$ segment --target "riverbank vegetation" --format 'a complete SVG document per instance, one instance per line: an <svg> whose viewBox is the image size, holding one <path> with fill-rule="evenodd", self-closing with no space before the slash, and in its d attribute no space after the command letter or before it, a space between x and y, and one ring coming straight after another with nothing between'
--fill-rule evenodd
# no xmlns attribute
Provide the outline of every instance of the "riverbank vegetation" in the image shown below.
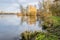
<svg viewBox="0 0 60 40"><path fill-rule="evenodd" d="M53 15L47 18L46 18L46 20L44 19L44 22L42 26L43 26L43 29L48 31L48 33L50 33L57 36L58 37L58 40L60 40L60 3L59 3L60 1L58 0L56 1L56 0L54 1L54 4L51 4L50 8L49 9L51 13ZM45 17L44 17L45 18ZM42 19L42 18L41 19ZM46 21L47 20L47 21Z"/></svg>
<svg viewBox="0 0 60 40"><path fill-rule="evenodd" d="M38 14L37 19L39 21L43 21L42 25L43 29L44 30L48 31L46 33L44 32L39 32L41 31L37 32L29 32L27 31L21 34L22 38L22 40L60 40L60 1L58 0L54 0L52 5L50 2L49 4L49 1L43 3L45 4L42 4L43 6L42 5L43 9L39 8L37 12L37 16ZM41 4L40 1L39 4ZM41 24L40 22L39 24ZM39 6L40 8L40 5Z"/></svg>
<svg viewBox="0 0 60 40"><path fill-rule="evenodd" d="M58 37L52 34L41 32L39 31L38 33L37 31L33 32L26 31L21 34L22 40L58 40Z"/></svg>

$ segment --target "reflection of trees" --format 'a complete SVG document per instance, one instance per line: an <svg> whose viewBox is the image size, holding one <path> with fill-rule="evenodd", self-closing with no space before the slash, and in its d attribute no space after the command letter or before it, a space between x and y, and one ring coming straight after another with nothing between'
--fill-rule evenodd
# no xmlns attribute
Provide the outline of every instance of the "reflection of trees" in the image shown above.
<svg viewBox="0 0 60 40"><path fill-rule="evenodd" d="M2 15L0 15L0 18L4 18L4 16Z"/></svg>
<svg viewBox="0 0 60 40"><path fill-rule="evenodd" d="M21 25L25 20L28 24L35 24L36 23L36 21L39 21L39 24L41 24L41 18L42 20L47 20L47 18L49 18L50 16L52 16L50 10L49 9L50 8L50 1L48 0L47 2L41 3L40 1L38 5L39 6L39 9L36 8L35 6L30 5L25 8L22 5L20 5L21 13L23 15L21 16ZM27 18L25 18L26 16ZM40 5L41 5L41 6ZM25 19L26 19L26 20Z"/></svg>
<svg viewBox="0 0 60 40"><path fill-rule="evenodd" d="M35 6L31 6L31 4L28 8L28 16L29 14L28 19L28 23L31 24L35 24L36 20L36 16L37 10Z"/></svg>
<svg viewBox="0 0 60 40"><path fill-rule="evenodd" d="M20 5L21 13L17 15L20 16L21 16L21 25L25 20L28 24L32 24L36 22L36 14L37 12L36 7L32 6L29 6L25 8L24 9L22 5Z"/></svg>
<svg viewBox="0 0 60 40"><path fill-rule="evenodd" d="M21 15L20 13L21 19L21 24L25 21L27 20L26 15L26 9L21 5L20 4Z"/></svg>
<svg viewBox="0 0 60 40"><path fill-rule="evenodd" d="M23 23L24 19L24 9L22 5L20 5L22 15L21 18L21 25Z"/></svg>

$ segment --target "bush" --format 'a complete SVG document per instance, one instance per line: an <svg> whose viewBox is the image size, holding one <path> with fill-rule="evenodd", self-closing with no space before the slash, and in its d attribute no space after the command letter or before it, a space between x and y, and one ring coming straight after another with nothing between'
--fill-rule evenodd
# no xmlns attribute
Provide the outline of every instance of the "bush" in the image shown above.
<svg viewBox="0 0 60 40"><path fill-rule="evenodd" d="M37 35L36 40L58 40L57 36L49 34L43 33L41 33Z"/></svg>
<svg viewBox="0 0 60 40"><path fill-rule="evenodd" d="M51 23L49 28L49 23L45 22L45 24L41 25L44 27L42 28L48 31L48 32L53 34L57 36L59 39L60 40L60 17L56 16L52 16L51 18L53 21L52 25Z"/></svg>
<svg viewBox="0 0 60 40"><path fill-rule="evenodd" d="M36 35L40 33L41 32L34 31L36 32L32 32L26 31L21 34L22 40L35 40Z"/></svg>
<svg viewBox="0 0 60 40"><path fill-rule="evenodd" d="M47 33L41 32L36 32L38 31L32 32L27 31L23 32L21 36L22 36L22 40L58 40L57 36Z"/></svg>

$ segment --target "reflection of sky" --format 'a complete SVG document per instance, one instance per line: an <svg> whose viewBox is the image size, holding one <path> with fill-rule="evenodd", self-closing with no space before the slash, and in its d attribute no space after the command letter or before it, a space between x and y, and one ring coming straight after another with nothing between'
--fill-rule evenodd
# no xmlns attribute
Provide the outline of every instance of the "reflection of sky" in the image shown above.
<svg viewBox="0 0 60 40"><path fill-rule="evenodd" d="M20 21L17 17L13 16L5 15L6 16L0 15L0 40L12 40L12 38L16 37L18 32L18 27L19 29L18 25L19 27L19 21Z"/></svg>
<svg viewBox="0 0 60 40"><path fill-rule="evenodd" d="M37 6L38 1L42 1L40 0L0 0L0 10L2 10L8 12L15 12L19 11L19 4L21 4L25 6L27 4L32 4L32 5L36 4Z"/></svg>
<svg viewBox="0 0 60 40"><path fill-rule="evenodd" d="M20 18L16 18L18 17L14 15L15 16L11 15L10 16L8 15L3 15L5 16L1 15L0 16L0 40L2 39L6 39L9 38L7 39L12 38L16 36L18 35L16 34L19 34L27 30L28 31L29 31L42 30L40 29L42 28L37 26L38 22L37 23L36 25L29 25L26 23L22 23L24 24L20 25ZM6 37L5 38L5 36L6 36Z"/></svg>

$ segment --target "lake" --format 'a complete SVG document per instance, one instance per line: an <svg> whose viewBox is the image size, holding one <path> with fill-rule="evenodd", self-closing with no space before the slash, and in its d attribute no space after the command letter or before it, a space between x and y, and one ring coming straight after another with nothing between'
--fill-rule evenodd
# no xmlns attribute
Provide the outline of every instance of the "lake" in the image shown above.
<svg viewBox="0 0 60 40"><path fill-rule="evenodd" d="M27 31L34 31L43 30L41 29L43 28L38 26L38 22L37 21L35 26L34 24L32 25L28 25L25 21L22 25L21 23L20 25L21 19L20 17L17 17L17 15L0 15L0 40L18 40L19 38L19 36L22 32Z"/></svg>

